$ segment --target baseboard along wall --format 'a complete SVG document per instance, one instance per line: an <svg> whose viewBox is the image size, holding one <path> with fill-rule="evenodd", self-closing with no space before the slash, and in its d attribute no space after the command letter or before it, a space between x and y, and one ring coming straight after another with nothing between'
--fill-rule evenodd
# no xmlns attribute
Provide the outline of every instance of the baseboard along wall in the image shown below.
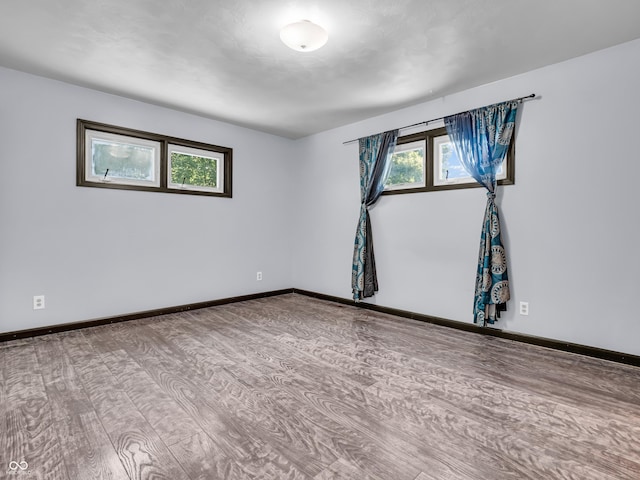
<svg viewBox="0 0 640 480"><path fill-rule="evenodd" d="M477 325L394 308L386 307L364 302L356 302L350 299L294 288L284 289L176 306L96 319L4 333L0 333L0 342L49 334L150 317L176 313L227 304L286 294L294 293L328 301L411 319L437 325L515 341L616 362L640 367L640 356L578 344L529 335L509 332L494 328L481 327Z"/></svg>

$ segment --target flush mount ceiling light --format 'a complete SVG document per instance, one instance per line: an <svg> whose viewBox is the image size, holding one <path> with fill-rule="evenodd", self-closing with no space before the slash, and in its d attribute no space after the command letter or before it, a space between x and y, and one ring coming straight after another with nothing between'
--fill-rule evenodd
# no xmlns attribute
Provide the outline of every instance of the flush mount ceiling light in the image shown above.
<svg viewBox="0 0 640 480"><path fill-rule="evenodd" d="M328 35L325 29L318 25L307 20L303 20L284 26L280 32L280 37L283 43L293 50L304 52L310 52L318 49L325 45L328 39Z"/></svg>

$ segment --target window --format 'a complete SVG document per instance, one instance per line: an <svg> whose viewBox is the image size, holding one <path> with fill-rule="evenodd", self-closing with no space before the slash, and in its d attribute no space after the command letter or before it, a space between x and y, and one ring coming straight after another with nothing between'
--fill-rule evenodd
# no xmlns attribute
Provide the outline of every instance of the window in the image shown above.
<svg viewBox="0 0 640 480"><path fill-rule="evenodd" d="M93 122L77 119L77 185L82 186L139 190L200 195L231 197L231 175L232 149L223 147Z"/></svg>
<svg viewBox="0 0 640 480"><path fill-rule="evenodd" d="M391 159L390 173L385 186L384 194L407 193L477 187L481 186L469 175L461 164L454 150L445 128L439 128L411 135L399 137ZM514 142L512 141L506 160L500 167L497 178L500 185L514 184Z"/></svg>
<svg viewBox="0 0 640 480"><path fill-rule="evenodd" d="M192 148L180 145L169 144L168 166L169 179L168 188L187 189L206 192L221 192L222 185L220 181L224 176L224 154L206 150Z"/></svg>
<svg viewBox="0 0 640 480"><path fill-rule="evenodd" d="M412 136L398 139L398 141L391 158L391 166L389 176L385 186L389 190L424 188L425 184L425 164L426 144L425 139L421 136L417 138Z"/></svg>
<svg viewBox="0 0 640 480"><path fill-rule="evenodd" d="M86 165L86 178L91 181L112 182L129 185L151 186L160 187L160 142L134 138L116 134L92 130L86 130L86 137L87 148L85 157Z"/></svg>

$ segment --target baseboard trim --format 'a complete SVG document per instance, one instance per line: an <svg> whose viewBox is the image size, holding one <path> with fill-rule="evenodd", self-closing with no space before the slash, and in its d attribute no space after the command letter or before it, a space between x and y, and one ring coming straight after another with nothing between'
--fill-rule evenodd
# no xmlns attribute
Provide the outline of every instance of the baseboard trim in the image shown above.
<svg viewBox="0 0 640 480"><path fill-rule="evenodd" d="M499 329L482 327L477 325L388 307L381 306L364 302L358 302L348 299L294 288L293 292L303 295L333 302L357 307L433 324L486 335L563 351L640 367L640 356L633 355L594 347L524 334L508 332Z"/></svg>
<svg viewBox="0 0 640 480"><path fill-rule="evenodd" d="M195 303L138 312L127 314L69 323L37 328L4 333L0 333L0 342L4 342L23 338L32 337L61 332L98 326L102 325L127 321L199 309L227 304L292 293L293 288L264 292Z"/></svg>
<svg viewBox="0 0 640 480"><path fill-rule="evenodd" d="M640 367L640 356L633 355L589 346L518 333L506 332L500 329L481 327L477 325L409 311L362 302L356 302L350 299L294 288L264 292L176 306L96 319L4 333L0 333L0 342L92 327L96 326L133 320L240 302L292 293L298 294L332 302L370 310L437 325L549 348L553 349Z"/></svg>

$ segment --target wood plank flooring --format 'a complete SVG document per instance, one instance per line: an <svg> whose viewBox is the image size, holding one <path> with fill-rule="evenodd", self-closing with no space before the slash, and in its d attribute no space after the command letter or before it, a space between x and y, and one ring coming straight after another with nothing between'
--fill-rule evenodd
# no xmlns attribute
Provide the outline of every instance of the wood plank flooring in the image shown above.
<svg viewBox="0 0 640 480"><path fill-rule="evenodd" d="M515 479L640 480L640 368L633 367L432 325L292 294L175 314L9 342L0 344L0 479L226 480L243 479L305 480L486 480ZM27 461L27 470L15 469L15 462Z"/></svg>

